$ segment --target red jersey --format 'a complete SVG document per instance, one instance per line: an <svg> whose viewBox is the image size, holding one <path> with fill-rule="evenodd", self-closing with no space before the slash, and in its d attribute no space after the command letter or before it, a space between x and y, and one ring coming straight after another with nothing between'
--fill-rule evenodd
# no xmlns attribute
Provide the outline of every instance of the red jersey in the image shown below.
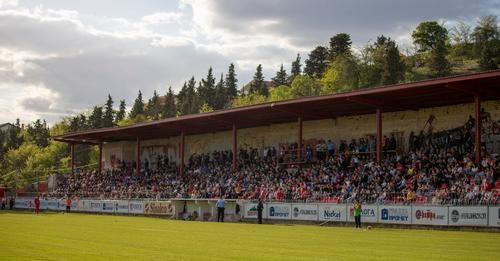
<svg viewBox="0 0 500 261"><path fill-rule="evenodd" d="M39 209L40 205L40 200L37 196L34 200L35 206L35 208Z"/></svg>

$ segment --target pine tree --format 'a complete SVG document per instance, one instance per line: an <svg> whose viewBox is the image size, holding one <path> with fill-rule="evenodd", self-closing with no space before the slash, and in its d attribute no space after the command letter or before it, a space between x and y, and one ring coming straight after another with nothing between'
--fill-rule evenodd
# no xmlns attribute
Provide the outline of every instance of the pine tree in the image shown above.
<svg viewBox="0 0 500 261"><path fill-rule="evenodd" d="M268 90L265 84L263 75L262 70L262 66L263 65L259 64L256 69L256 71L254 75L253 80L250 85L250 88L249 93L252 94L257 94L262 95L267 97L268 95Z"/></svg>
<svg viewBox="0 0 500 261"><path fill-rule="evenodd" d="M274 86L286 85L287 83L287 74L285 69L284 71L283 64L281 64L280 70L276 72L276 76L273 78L272 79Z"/></svg>
<svg viewBox="0 0 500 261"><path fill-rule="evenodd" d="M165 96L165 100L162 111L162 118L168 118L173 117L175 116L177 111L176 106L175 95L171 87L170 86L167 93Z"/></svg>
<svg viewBox="0 0 500 261"><path fill-rule="evenodd" d="M335 58L339 55L350 55L351 53L350 49L352 42L350 38L350 35L345 33L341 33L334 36L330 39L330 43L329 56L330 60L336 59Z"/></svg>
<svg viewBox="0 0 500 261"><path fill-rule="evenodd" d="M296 60L292 62L291 69L291 74L288 80L288 84L291 85L296 76L300 75L302 72L301 58L299 53L297 53L297 55Z"/></svg>
<svg viewBox="0 0 500 261"><path fill-rule="evenodd" d="M202 104L207 103L210 107L214 107L215 101L215 79L212 72L212 67L210 67L208 71L208 73L206 79L202 79L200 82L201 85L198 89L198 95L200 99L200 104Z"/></svg>
<svg viewBox="0 0 500 261"><path fill-rule="evenodd" d="M216 110L221 109L225 108L224 107L227 103L227 99L226 90L224 86L224 76L221 72L221 77L215 88L215 99L214 107L211 108L214 108Z"/></svg>
<svg viewBox="0 0 500 261"><path fill-rule="evenodd" d="M328 51L325 47L321 46L318 46L310 53L308 58L305 62L305 63L304 73L314 78L321 78L321 77L326 70L328 66L329 60L329 55Z"/></svg>
<svg viewBox="0 0 500 261"><path fill-rule="evenodd" d="M50 134L45 120L43 120L43 124L40 119L37 119L36 121L31 124L28 124L27 128L27 132L30 140L38 146L41 147L47 147L49 143Z"/></svg>
<svg viewBox="0 0 500 261"><path fill-rule="evenodd" d="M235 67L233 63L231 63L228 70L225 81L226 95L226 100L228 104L232 101L233 98L237 96L237 83L238 81L236 77L237 75L235 72Z"/></svg>
<svg viewBox="0 0 500 261"><path fill-rule="evenodd" d="M115 122L116 123L120 122L121 121L125 118L126 112L126 105L125 100L120 100L120 103L118 112L116 113Z"/></svg>
<svg viewBox="0 0 500 261"><path fill-rule="evenodd" d="M133 119L137 117L139 114L143 114L144 112L144 102L142 98L142 91L141 93L140 89L137 97L131 110L129 114L129 117Z"/></svg>
<svg viewBox="0 0 500 261"><path fill-rule="evenodd" d="M113 102L112 98L109 93L108 95L108 99L105 105L104 110L103 123L103 127L112 127L113 125L114 115L113 106Z"/></svg>
<svg viewBox="0 0 500 261"><path fill-rule="evenodd" d="M399 50L396 43L389 38L385 44L384 52L384 60L382 76L382 84L386 85L389 84L394 84L398 83L404 79L405 66L404 62L401 57Z"/></svg>
<svg viewBox="0 0 500 261"><path fill-rule="evenodd" d="M154 120L158 120L160 116L161 110L161 106L159 96L156 90L155 90L153 95L148 101L145 112L146 116Z"/></svg>
<svg viewBox="0 0 500 261"><path fill-rule="evenodd" d="M87 124L91 129L101 128L103 124L103 107L99 106L94 106L91 114L88 118L88 122Z"/></svg>

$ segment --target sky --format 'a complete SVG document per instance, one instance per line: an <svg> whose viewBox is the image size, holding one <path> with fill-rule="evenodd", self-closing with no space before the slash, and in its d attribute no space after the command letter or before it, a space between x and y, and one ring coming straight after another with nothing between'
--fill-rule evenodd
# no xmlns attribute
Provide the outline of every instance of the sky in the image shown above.
<svg viewBox="0 0 500 261"><path fill-rule="evenodd" d="M110 93L117 107L119 99L125 99L129 108L140 89L147 100L155 90L164 95L170 85L176 91L193 75L197 81L206 76L208 68L212 67L217 77L226 72L230 63L235 64L240 87L250 81L258 64L263 64L265 79L271 79L282 63L288 71L298 52L302 55L302 63L315 46L328 44L329 38L338 33L350 33L355 50L375 40L378 35L384 34L396 40L402 50L412 48L410 34L420 21L437 20L449 27L460 21L474 24L481 15L500 15L500 0L349 0L171 0L84 0L80 1L54 0L0 0L0 123L12 122L19 117L24 124L40 118L46 119L50 124L105 102Z"/></svg>

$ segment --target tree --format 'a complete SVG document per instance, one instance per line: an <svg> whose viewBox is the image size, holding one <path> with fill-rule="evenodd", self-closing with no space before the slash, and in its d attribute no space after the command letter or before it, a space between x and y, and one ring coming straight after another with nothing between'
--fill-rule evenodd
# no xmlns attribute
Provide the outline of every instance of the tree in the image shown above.
<svg viewBox="0 0 500 261"><path fill-rule="evenodd" d="M353 56L348 56L340 55L329 65L328 69L325 73L321 80L322 86L322 93L327 94L349 91L357 88L359 83L359 72L356 61L355 61Z"/></svg>
<svg viewBox="0 0 500 261"><path fill-rule="evenodd" d="M162 118L168 118L173 117L175 116L177 111L176 106L176 104L175 95L171 87L170 86L167 93L165 96L165 101L163 107L162 114Z"/></svg>
<svg viewBox="0 0 500 261"><path fill-rule="evenodd" d="M126 105L125 100L120 100L120 103L118 112L116 113L115 122L116 123L120 122L121 121L125 118L126 112Z"/></svg>
<svg viewBox="0 0 500 261"><path fill-rule="evenodd" d="M142 96L142 91L141 93L140 89L137 97L134 102L134 104L129 114L130 119L131 118L134 118L138 116L139 115L144 113L144 102Z"/></svg>
<svg viewBox="0 0 500 261"><path fill-rule="evenodd" d="M339 33L331 38L330 41L329 57L331 61L337 57L337 56L342 55L350 55L351 53L350 49L352 42L350 38L350 35L345 33Z"/></svg>
<svg viewBox="0 0 500 261"><path fill-rule="evenodd" d="M105 127L112 127L114 122L114 119L113 102L112 98L109 93L108 95L108 99L104 107L104 111L103 122L102 126Z"/></svg>
<svg viewBox="0 0 500 261"><path fill-rule="evenodd" d="M209 103L205 103L200 107L199 112L200 113L211 112L215 110L209 105L207 104Z"/></svg>
<svg viewBox="0 0 500 261"><path fill-rule="evenodd" d="M291 88L289 86L283 85L279 85L281 86L274 87L270 89L269 94L268 101L276 101L289 99L294 98L291 92Z"/></svg>
<svg viewBox="0 0 500 261"><path fill-rule="evenodd" d="M228 72L226 76L225 82L226 94L227 98L226 103L229 104L232 100L233 98L237 96L237 83L238 81L236 77L237 76L235 72L235 67L233 63L231 63L229 67Z"/></svg>
<svg viewBox="0 0 500 261"><path fill-rule="evenodd" d="M266 101L266 97L258 93L250 93L250 94L242 96L237 96L232 102L232 107L238 107L251 105L258 104L262 103Z"/></svg>
<svg viewBox="0 0 500 261"><path fill-rule="evenodd" d="M13 125L15 126L8 129L5 134L5 143L4 148L7 150L11 149L15 149L21 146L23 142L23 139L21 133L22 130L19 119L16 119L16 121Z"/></svg>
<svg viewBox="0 0 500 261"><path fill-rule="evenodd" d="M88 118L87 125L91 128L93 129L100 128L103 126L103 107L101 106L94 106L92 111Z"/></svg>
<svg viewBox="0 0 500 261"><path fill-rule="evenodd" d="M312 96L319 95L321 92L321 86L317 83L315 79L314 79L308 75L298 75L294 80L291 85L291 89L290 91L293 98L307 96Z"/></svg>
<svg viewBox="0 0 500 261"><path fill-rule="evenodd" d="M33 143L37 145L39 147L44 147L48 146L50 137L49 128L48 128L45 120L43 120L43 122L39 119L38 119L31 124L28 124L27 129L28 140Z"/></svg>
<svg viewBox="0 0 500 261"><path fill-rule="evenodd" d="M262 70L262 66L263 65L259 64L256 69L256 71L254 75L253 80L250 85L249 93L252 94L258 94L267 97L268 95L268 90L265 84L263 75Z"/></svg>
<svg viewBox="0 0 500 261"><path fill-rule="evenodd" d="M395 42L389 38L385 44L384 49L384 54L383 67L381 80L383 85L392 84L398 83L404 79L405 66L404 62L401 57L399 50Z"/></svg>
<svg viewBox="0 0 500 261"><path fill-rule="evenodd" d="M297 76L301 74L302 72L301 58L299 53L298 52L295 61L292 62L291 69L291 74L288 80L288 83L291 84L295 78Z"/></svg>
<svg viewBox="0 0 500 261"><path fill-rule="evenodd" d="M474 29L473 36L475 44L475 49L479 56L479 64L481 70L487 70L498 69L500 62L500 32L497 21L497 17L491 15L489 16L485 16L480 18L478 25Z"/></svg>
<svg viewBox="0 0 500 261"><path fill-rule="evenodd" d="M435 21L429 21L425 22L421 22L417 27L416 30L412 33L413 41L419 48L418 52L428 52L430 55L428 59L430 69L433 76L447 76L450 72L450 64L446 58L446 54L448 53L446 42L448 39L448 33L446 29Z"/></svg>
<svg viewBox="0 0 500 261"><path fill-rule="evenodd" d="M215 104L215 79L212 72L212 67L210 67L206 78L201 80L201 84L197 91L198 91L199 100L200 104L208 103L207 104L211 107L213 108Z"/></svg>
<svg viewBox="0 0 500 261"><path fill-rule="evenodd" d="M276 76L273 78L272 79L273 83L275 86L286 85L287 83L287 74L285 69L284 71L283 64L281 64L280 70L276 72Z"/></svg>
<svg viewBox="0 0 500 261"><path fill-rule="evenodd" d="M197 109L199 108L198 103L199 102L195 86L196 86L196 82L193 75L193 77L186 83L185 83L178 96L179 102L179 111L181 115L185 115L189 114L196 113L200 110Z"/></svg>
<svg viewBox="0 0 500 261"><path fill-rule="evenodd" d="M319 78L322 76L326 69L328 65L329 61L329 56L328 51L325 47L321 46L318 46L310 53L308 58L305 62L304 74L305 73L314 78Z"/></svg>
<svg viewBox="0 0 500 261"><path fill-rule="evenodd" d="M227 104L228 100L225 87L224 86L224 77L222 73L221 74L220 80L215 87L214 106L215 107L211 107L218 110L218 109L222 109Z"/></svg>
<svg viewBox="0 0 500 261"><path fill-rule="evenodd" d="M155 90L152 97L148 100L147 107L146 105L145 115L151 119L156 120L157 120L160 118L161 108L160 99L158 94L156 90Z"/></svg>

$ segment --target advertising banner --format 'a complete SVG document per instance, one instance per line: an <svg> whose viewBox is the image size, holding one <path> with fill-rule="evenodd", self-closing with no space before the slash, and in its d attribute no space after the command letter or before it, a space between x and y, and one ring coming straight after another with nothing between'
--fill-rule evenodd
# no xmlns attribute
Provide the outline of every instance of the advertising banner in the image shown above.
<svg viewBox="0 0 500 261"><path fill-rule="evenodd" d="M267 214L268 214L267 218L272 219L282 219L286 220L287 219L291 219L291 204L281 203L268 203L266 204Z"/></svg>
<svg viewBox="0 0 500 261"><path fill-rule="evenodd" d="M498 206L490 206L489 209L489 223L488 221L489 226L496 227L500 227L500 207Z"/></svg>
<svg viewBox="0 0 500 261"><path fill-rule="evenodd" d="M83 211L86 212L91 211L91 200L79 200L78 205L78 209L79 211Z"/></svg>
<svg viewBox="0 0 500 261"><path fill-rule="evenodd" d="M129 212L127 213L136 214L143 214L144 212L144 202L142 201L129 201Z"/></svg>
<svg viewBox="0 0 500 261"><path fill-rule="evenodd" d="M102 203L102 207L101 212L106 213L114 213L115 211L115 201L113 200L103 200Z"/></svg>
<svg viewBox="0 0 500 261"><path fill-rule="evenodd" d="M347 220L347 212L346 205L342 204L318 204L319 216L319 220L322 221L329 221L346 222Z"/></svg>
<svg viewBox="0 0 500 261"><path fill-rule="evenodd" d="M14 208L19 209L32 209L34 208L34 204L32 199L26 198L16 198L15 201Z"/></svg>
<svg viewBox="0 0 500 261"><path fill-rule="evenodd" d="M166 215L174 215L174 205L169 201L148 201L144 203L144 212L145 214Z"/></svg>
<svg viewBox="0 0 500 261"><path fill-rule="evenodd" d="M129 202L125 200L115 200L114 203L114 211L117 213L128 213L129 211Z"/></svg>
<svg viewBox="0 0 500 261"><path fill-rule="evenodd" d="M416 205L412 207L412 224L429 225L448 225L448 207L444 206L420 206Z"/></svg>
<svg viewBox="0 0 500 261"><path fill-rule="evenodd" d="M412 221L411 216L411 207L409 206L397 206L381 205L378 207L379 217L379 221L380 223L403 224L411 224Z"/></svg>
<svg viewBox="0 0 500 261"><path fill-rule="evenodd" d="M48 199L50 200L46 200L47 208L45 209L52 210L59 210L58 206L59 204L57 199Z"/></svg>
<svg viewBox="0 0 500 261"><path fill-rule="evenodd" d="M89 202L90 206L89 207L89 211L94 212L101 212L103 208L103 202L100 200L90 200Z"/></svg>
<svg viewBox="0 0 500 261"><path fill-rule="evenodd" d="M488 220L488 207L484 206L485 207L455 207L449 206L449 226L487 226Z"/></svg>
<svg viewBox="0 0 500 261"><path fill-rule="evenodd" d="M364 222L371 223L377 223L378 221L378 210L376 205L362 205L361 208L362 208L361 215L361 222L364 223ZM353 222L355 221L354 216L354 209L352 204L347 204L348 210L347 222Z"/></svg>
<svg viewBox="0 0 500 261"><path fill-rule="evenodd" d="M318 208L317 204L292 204L292 219L295 220L304 220L317 221L318 219Z"/></svg>
<svg viewBox="0 0 500 261"><path fill-rule="evenodd" d="M258 218L257 203L253 203L249 202L244 204L244 217L247 218L257 219ZM266 218L266 209L267 209L264 203L263 214L263 218Z"/></svg>

